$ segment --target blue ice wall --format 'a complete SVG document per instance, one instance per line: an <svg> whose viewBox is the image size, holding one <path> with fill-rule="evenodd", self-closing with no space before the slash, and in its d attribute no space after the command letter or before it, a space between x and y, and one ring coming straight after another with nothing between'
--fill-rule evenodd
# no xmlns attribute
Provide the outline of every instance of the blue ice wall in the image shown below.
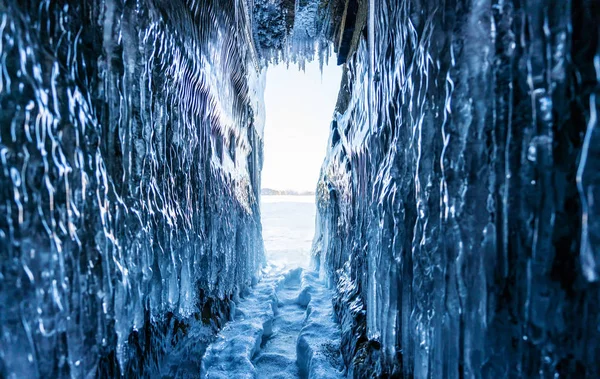
<svg viewBox="0 0 600 379"><path fill-rule="evenodd" d="M199 320L214 329L227 317L231 297L252 281L264 259L257 199L260 186L263 81L252 39L251 21L252 6L244 1L145 0L127 1L0 0L0 377L17 378L52 377L143 376L172 345L178 334L185 334L188 320Z"/></svg>
<svg viewBox="0 0 600 379"><path fill-rule="evenodd" d="M315 258L321 270L337 287L336 308L342 324L345 361L354 377L388 376L413 378L600 377L600 352L600 238L600 134L598 127L600 60L600 5L593 0L521 1L471 0L443 1L384 0L378 1L350 1L343 32L348 36L338 50L351 52L318 188L318 233L315 240Z"/></svg>

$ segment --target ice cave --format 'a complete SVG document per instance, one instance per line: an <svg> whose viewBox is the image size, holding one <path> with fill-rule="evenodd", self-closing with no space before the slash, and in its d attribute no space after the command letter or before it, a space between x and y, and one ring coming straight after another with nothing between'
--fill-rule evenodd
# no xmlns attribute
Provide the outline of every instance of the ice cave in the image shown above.
<svg viewBox="0 0 600 379"><path fill-rule="evenodd" d="M599 0L0 0L0 378L433 378L600 378L600 7ZM315 188L315 232L306 252L311 265L282 271L269 262L260 214L269 207L261 201L265 114L264 95L268 67L283 63L300 71L310 62L337 64L343 71L337 99L325 127L330 138Z"/></svg>

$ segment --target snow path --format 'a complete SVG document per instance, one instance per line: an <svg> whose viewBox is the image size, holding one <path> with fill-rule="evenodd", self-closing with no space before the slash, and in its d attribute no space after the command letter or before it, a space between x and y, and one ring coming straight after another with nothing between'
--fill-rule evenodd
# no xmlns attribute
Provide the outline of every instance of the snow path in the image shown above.
<svg viewBox="0 0 600 379"><path fill-rule="evenodd" d="M214 343L209 346L202 361L202 377L211 379L264 378L344 378L342 361L339 350L340 338L339 326L335 321L331 303L332 293L318 278L318 274L299 268L284 272L271 265L263 278L237 306L234 319L220 331Z"/></svg>

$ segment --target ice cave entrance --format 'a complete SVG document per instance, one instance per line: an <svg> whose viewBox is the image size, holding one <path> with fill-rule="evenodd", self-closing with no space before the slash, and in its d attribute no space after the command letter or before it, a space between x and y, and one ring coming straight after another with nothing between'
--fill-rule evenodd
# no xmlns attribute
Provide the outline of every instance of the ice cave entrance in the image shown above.
<svg viewBox="0 0 600 379"><path fill-rule="evenodd" d="M338 95L342 72L341 68L336 66L332 59L329 63L324 64L322 71L319 62L306 63L304 71L293 65L288 67L284 64L270 66L267 72L265 96L266 117L264 135L264 161L262 184L261 206L264 242L267 260L271 263L288 267L308 267L310 263L310 252L314 233L316 206L314 193L327 146L332 117Z"/></svg>

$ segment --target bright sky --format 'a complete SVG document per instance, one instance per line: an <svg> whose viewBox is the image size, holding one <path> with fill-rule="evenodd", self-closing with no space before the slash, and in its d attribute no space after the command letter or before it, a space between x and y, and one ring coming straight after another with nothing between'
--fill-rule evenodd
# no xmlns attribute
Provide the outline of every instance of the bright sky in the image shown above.
<svg viewBox="0 0 600 379"><path fill-rule="evenodd" d="M324 67L322 76L318 62L307 64L305 72L299 70L297 66L290 65L289 71L285 65L271 66L268 70L265 96L266 114L266 122L264 134L264 163L262 181L262 187L280 190L315 191L322 162L325 156L331 122L341 80L342 69L334 64L336 59L332 58L329 65Z"/></svg>

